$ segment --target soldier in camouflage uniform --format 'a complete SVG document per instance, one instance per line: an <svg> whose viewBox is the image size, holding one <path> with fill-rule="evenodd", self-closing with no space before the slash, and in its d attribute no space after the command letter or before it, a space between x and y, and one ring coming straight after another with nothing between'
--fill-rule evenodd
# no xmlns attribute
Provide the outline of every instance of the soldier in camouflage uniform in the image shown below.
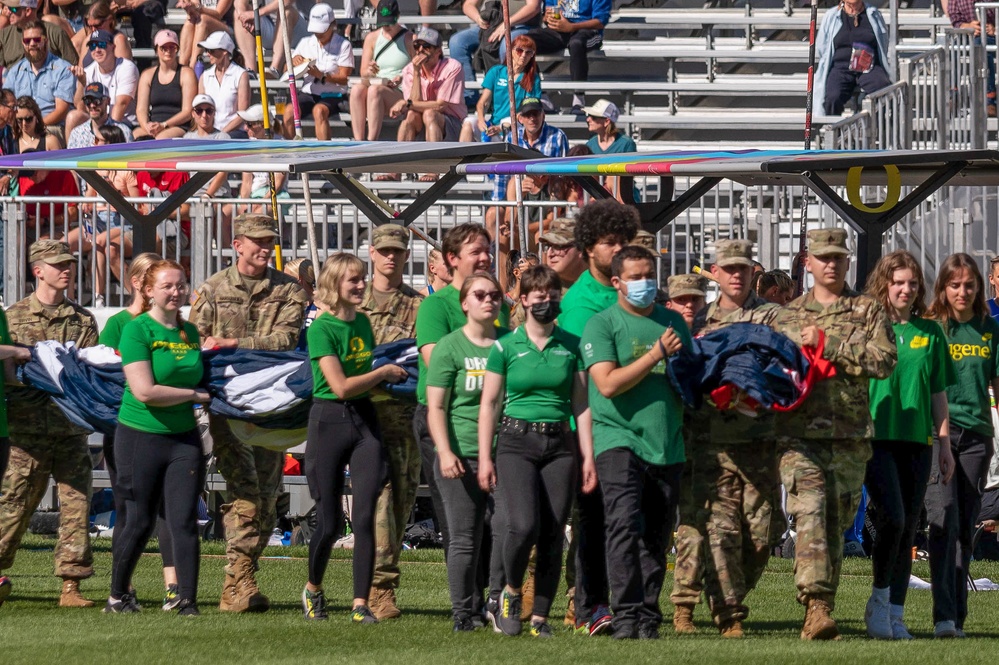
<svg viewBox="0 0 999 665"><path fill-rule="evenodd" d="M416 405L375 390L372 397L381 427L383 444L389 469L389 480L378 499L375 529L376 557L374 575L369 596L369 608L378 620L397 618L401 613L396 603L395 590L399 584L399 558L406 527L415 501L420 478L421 457L413 435L412 424ZM402 282L409 253L409 233L405 226L386 224L376 228L372 235L370 254L374 268L372 280L367 284L364 299L359 310L367 315L371 323L376 345L415 337L416 315L423 296Z"/></svg>
<svg viewBox="0 0 999 665"><path fill-rule="evenodd" d="M844 229L824 229L809 231L806 269L813 275L815 287L780 310L772 327L802 346L817 346L824 335L824 358L834 364L837 376L818 382L806 402L796 411L778 415L775 422L780 476L787 493L787 511L794 517L797 536L794 570L799 602L807 607L801 638L811 640L837 639L840 633L831 616L842 563L845 530L852 524L859 504L873 431L868 402L869 379L889 377L898 359L894 333L882 306L870 297L853 292L844 285L850 258Z"/></svg>
<svg viewBox="0 0 999 665"><path fill-rule="evenodd" d="M704 310L706 303L707 279L700 275L691 273L670 276L667 281L667 297L666 308L676 312L682 316L692 331L696 317Z"/></svg>
<svg viewBox="0 0 999 665"><path fill-rule="evenodd" d="M33 513L44 495L50 474L57 483L60 512L58 539L55 549L55 575L63 578L60 607L90 607L95 604L80 595L79 582L93 574L89 534L89 506L92 483L92 465L87 446L88 431L72 424L46 394L38 390L23 387L11 389L8 414L11 448L8 468L3 480L0 502L0 571L10 567ZM29 259L37 284L36 291L7 310L11 342L29 346L44 340L54 340L63 343L73 342L80 348L95 345L99 339L95 318L85 309L64 297L76 260L65 243L53 240L39 240L29 247Z"/></svg>
<svg viewBox="0 0 999 665"><path fill-rule="evenodd" d="M694 632L691 616L703 576L713 617L723 637L742 637L742 621L749 612L743 601L763 573L775 538L782 532L783 515L779 507L779 487L772 417L751 418L734 410L720 411L707 406L692 414L684 490L687 496L681 507L682 526L677 530L677 556L673 601L677 605L673 623L678 633ZM719 298L695 319L694 334L705 334L734 323L746 322L770 325L779 309L751 291L752 243L745 240L725 240L717 243L717 258L711 272L721 291Z"/></svg>
<svg viewBox="0 0 999 665"><path fill-rule="evenodd" d="M277 232L274 220L265 214L243 214L235 219L233 245L237 258L235 264L209 278L195 293L189 319L198 329L204 348L242 348L281 351L294 349L298 339L308 298L296 280L268 266ZM227 564L220 610L233 612L266 611L270 602L259 590L254 577L255 563L268 541L276 522L275 504L282 477L283 453L241 443L232 433L225 418L211 415L210 428L218 470L226 480L229 502L221 507L226 538Z"/></svg>

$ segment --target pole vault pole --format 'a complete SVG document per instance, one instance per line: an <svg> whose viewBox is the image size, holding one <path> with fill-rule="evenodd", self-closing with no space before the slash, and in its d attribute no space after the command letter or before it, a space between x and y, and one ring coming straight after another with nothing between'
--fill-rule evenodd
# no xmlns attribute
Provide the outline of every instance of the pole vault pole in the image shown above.
<svg viewBox="0 0 999 665"><path fill-rule="evenodd" d="M809 50L806 96L804 142L804 151L810 151L812 147L812 125L814 85L814 75L816 52L816 29L818 5L816 0L811 0L810 7ZM808 199L806 187L802 193L800 212L800 224L798 262L796 269L797 284L796 295L800 295L804 292L805 272L804 260L806 251L807 217Z"/></svg>
<svg viewBox="0 0 999 665"><path fill-rule="evenodd" d="M292 54L290 34L290 29L287 19L287 5L286 0L280 0L281 11L282 36L285 53L285 61L288 74L287 79L289 86L289 102L292 106L295 134L295 140L302 140L303 136L300 107L298 102L297 81L292 64ZM320 267L316 265L316 271Z"/></svg>
<svg viewBox="0 0 999 665"><path fill-rule="evenodd" d="M266 140L272 138L270 114L267 91L261 32L260 5L260 0L253 0L254 27L257 64L260 87L264 131ZM279 236L274 248L275 266L278 271L283 269L280 238L281 217L277 202L275 175L272 171L268 173L272 213L274 218L278 223Z"/></svg>
<svg viewBox="0 0 999 665"><path fill-rule="evenodd" d="M504 39L506 50L505 62L507 70L507 81L510 111L510 127L512 142L515 146L519 144L519 137L515 90L515 73L513 65L511 27L509 0L501 0L504 30ZM523 203L522 175L513 175L516 195L516 209L519 231L519 246L521 258L526 257L528 250L528 236L529 225Z"/></svg>

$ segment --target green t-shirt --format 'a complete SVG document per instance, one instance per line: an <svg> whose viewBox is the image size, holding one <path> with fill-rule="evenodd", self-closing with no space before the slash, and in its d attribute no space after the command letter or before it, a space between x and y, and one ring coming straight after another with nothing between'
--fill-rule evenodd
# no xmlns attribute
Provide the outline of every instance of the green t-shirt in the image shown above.
<svg viewBox="0 0 999 665"><path fill-rule="evenodd" d="M685 462L682 428L684 408L681 399L670 383L664 362L660 362L633 388L613 398L605 398L597 389L594 381L589 381L589 403L593 420L594 451L597 456L610 449L625 447L647 463L659 466ZM680 315L656 304L648 317L638 316L625 311L618 303L594 316L587 325L581 341L582 356L587 369L599 362L611 361L623 368L652 349L666 329L671 326L686 346L690 346L691 340L687 325Z"/></svg>
<svg viewBox="0 0 999 665"><path fill-rule="evenodd" d="M588 269L580 277L567 291L561 301L561 311L557 323L561 329L577 337L581 337L589 320L596 314L609 308L617 302L617 290L610 286L604 286L594 278Z"/></svg>
<svg viewBox="0 0 999 665"><path fill-rule="evenodd" d="M544 348L539 350L528 337L525 325L498 339L489 355L486 367L487 371L502 375L505 380L505 393L503 415L530 422L546 422L550 423L568 421L572 415L572 387L574 375L584 369L578 350L579 339L556 327Z"/></svg>
<svg viewBox="0 0 999 665"><path fill-rule="evenodd" d="M118 349L124 327L135 318L126 308L108 319L100 333L99 340L99 344Z"/></svg>
<svg viewBox="0 0 999 665"><path fill-rule="evenodd" d="M355 377L371 372L374 343L374 336L368 316L358 312L352 322L344 321L327 312L322 312L312 323L307 330L307 340L314 383L313 398L335 400L340 399L331 389L319 365L319 360L326 356L337 356L346 377ZM358 399L369 396L367 392L348 399Z"/></svg>
<svg viewBox="0 0 999 665"><path fill-rule="evenodd" d="M990 316L982 320L973 320L963 324L953 320L948 321L946 331L950 355L956 370L957 382L947 389L951 423L984 436L993 436L989 387L991 381L999 375L999 365L997 349L999 342L999 325Z"/></svg>
<svg viewBox="0 0 999 665"><path fill-rule="evenodd" d="M145 313L135 318L124 326L119 343L123 367L134 362L150 362L155 384L180 388L196 388L202 380L203 369L199 338L197 328L186 320L183 324L183 336L180 330L164 326ZM193 403L188 402L167 407L149 406L135 398L127 382L118 418L119 422L139 431L160 434L177 434L187 432L196 427Z"/></svg>
<svg viewBox="0 0 999 665"><path fill-rule="evenodd" d="M472 343L460 329L447 335L436 344L433 353L433 358L427 379L427 386L451 389L447 406L449 438L452 452L461 457L478 457L478 420L481 394L486 367L486 361L493 346L480 347Z"/></svg>
<svg viewBox="0 0 999 665"><path fill-rule="evenodd" d="M435 292L423 300L417 313L416 324L416 333L417 347L421 348L428 344L437 344L447 335L461 328L467 322L467 318L461 307L459 290L450 284ZM426 405L426 386L427 368L421 353L418 362L417 400L421 404ZM509 307L504 301L497 319L498 327L506 327L509 323Z"/></svg>
<svg viewBox="0 0 999 665"><path fill-rule="evenodd" d="M930 397L947 389L956 379L954 367L949 355L946 337L937 322L926 319L912 319L907 324L893 323L898 353L898 363L889 378L870 380L870 411L874 426L876 440L913 442L932 445L934 430Z"/></svg>
<svg viewBox="0 0 999 665"><path fill-rule="evenodd" d="M9 437L4 381L0 380L0 437ZM0 309L0 344L7 345L12 345L12 340L10 336L6 315L1 307Z"/></svg>

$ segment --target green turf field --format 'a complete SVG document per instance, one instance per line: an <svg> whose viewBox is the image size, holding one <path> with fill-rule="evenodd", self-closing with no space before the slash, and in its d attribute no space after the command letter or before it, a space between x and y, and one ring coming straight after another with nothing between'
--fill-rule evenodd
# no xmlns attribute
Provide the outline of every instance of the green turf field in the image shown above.
<svg viewBox="0 0 999 665"><path fill-rule="evenodd" d="M201 618L186 619L159 610L162 590L158 555L145 556L134 579L143 614L105 616L99 611L108 594L110 573L109 539L95 540L96 575L82 584L84 594L99 604L94 610L64 610L57 607L59 581L52 576L52 540L28 535L14 567L5 572L15 581L13 596L0 610L0 665L26 663L172 665L347 662L358 665L458 665L488 663L531 665L535 663L623 665L645 662L705 665L717 663L771 663L796 665L820 663L898 662L906 665L995 662L999 633L999 591L972 594L967 640L932 641L931 603L929 591L910 591L907 613L908 625L918 639L910 643L872 641L863 636L863 610L870 587L870 562L858 559L847 560L835 614L845 638L839 643L803 643L797 638L804 610L795 603L790 561L774 560L749 602L753 610L744 641L722 641L711 626L703 605L695 614L701 634L679 638L672 634L667 596L672 580L667 576L666 619L662 641L616 643L608 638L576 637L558 623L555 639L540 641L525 635L512 639L483 629L473 634L452 635L445 571L440 551L404 552L403 585L398 595L403 618L373 626L355 626L349 623L350 552L336 551L325 581L332 616L328 622L308 623L301 617L299 598L306 576L305 548L271 548L258 576L262 590L271 597L272 611L262 615L224 616L216 610L221 585L223 561L218 543L204 546L201 573ZM974 576L999 580L999 564L973 563ZM915 574L928 578L928 564L916 563ZM564 613L564 598L560 596L553 612Z"/></svg>

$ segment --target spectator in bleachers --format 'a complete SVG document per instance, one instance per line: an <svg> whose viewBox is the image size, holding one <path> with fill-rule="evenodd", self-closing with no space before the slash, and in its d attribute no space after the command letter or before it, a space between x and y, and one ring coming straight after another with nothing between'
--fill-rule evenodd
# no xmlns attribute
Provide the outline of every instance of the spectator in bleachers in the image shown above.
<svg viewBox="0 0 999 665"><path fill-rule="evenodd" d="M505 64L500 64L491 68L486 74L482 84L481 93L477 103L475 116L466 118L462 128L460 141L486 140L503 140L495 138L505 131L504 122L509 126L510 108L508 70ZM541 99L541 77L535 57L536 46L533 40L526 36L518 36L512 41L513 55L515 107L519 109L525 98Z"/></svg>
<svg viewBox="0 0 999 665"><path fill-rule="evenodd" d="M413 42L416 53L412 60L404 69L402 86L403 98L392 107L390 114L393 118L404 116L398 132L398 141L415 141L422 132L427 142L456 141L460 134L462 122L468 111L464 103L464 81L460 64L455 59L443 57L440 34L435 29L424 27L419 30ZM384 174L375 180L399 180L399 174ZM437 180L436 174L428 174L421 177L422 182L431 182Z"/></svg>
<svg viewBox="0 0 999 665"><path fill-rule="evenodd" d="M226 132L218 128L215 123L216 112L214 100L210 96L203 94L198 94L193 101L193 114L192 129L182 137L188 139L217 140L227 140L232 137ZM208 202L215 198L225 198L230 196L231 191L226 172L220 172L196 193L194 197L199 197L203 202ZM221 207L221 212L224 219L223 229L229 229L231 221L231 204ZM237 118L242 124L242 120L237 114Z"/></svg>
<svg viewBox="0 0 999 665"><path fill-rule="evenodd" d="M16 117L16 97L12 90L4 89L0 91L0 155L10 155L17 154ZM7 194L9 182L9 175L5 175L0 178L0 194Z"/></svg>
<svg viewBox="0 0 999 665"><path fill-rule="evenodd" d="M473 26L455 33L449 40L449 54L461 63L466 83L475 80L475 69L473 61L478 56L482 71L489 72L492 67L506 63L505 30L500 2L484 2L480 0L464 0L462 7L463 13L473 22ZM511 38L516 38L539 26L541 0L511 0L510 5ZM465 94L466 103L470 108L475 102L475 91L466 87Z"/></svg>
<svg viewBox="0 0 999 665"><path fill-rule="evenodd" d="M176 138L182 136L190 122L192 104L198 88L198 82L191 68L180 64L178 35L172 30L162 29L156 34L155 43L158 64L144 71L140 77L137 92L136 114L139 126L134 131L136 136L147 136L159 139Z"/></svg>
<svg viewBox="0 0 999 665"><path fill-rule="evenodd" d="M52 0L39 0L38 12L43 21L52 22L60 26L71 37L84 27L85 21L85 7L82 0L62 0L58 4Z"/></svg>
<svg viewBox="0 0 999 665"><path fill-rule="evenodd" d="M59 137L46 131L46 124L36 100L29 96L21 96L16 101L16 130L18 153L23 154L63 149L63 145ZM27 197L48 196L79 197L79 189L73 172L52 170L34 171L21 169L17 173L17 184L10 194ZM75 219L77 211L77 204L31 204L27 209L27 226L36 238L49 237L49 224L59 227L63 225L66 219Z"/></svg>
<svg viewBox="0 0 999 665"><path fill-rule="evenodd" d="M67 148L91 147L97 144L97 139L100 135L99 129L106 125L115 125L121 130L126 142L131 142L134 138L128 125L112 118L109 112L110 99L108 89L101 82L94 82L87 85L83 97L83 104L87 111L89 121L83 123L74 128L69 136Z"/></svg>
<svg viewBox="0 0 999 665"><path fill-rule="evenodd" d="M169 218L157 225L156 245L158 249L162 247L165 239L167 244L164 255L173 258L177 253L176 243L180 243L180 250L189 247L191 228L190 203L185 203ZM175 192L190 180L189 172L177 171L139 171L136 175L140 198L164 198ZM156 204L141 204L138 208L141 214L150 214ZM190 257L181 255L178 260L188 268L190 264ZM177 220L178 213L180 223L178 229Z"/></svg>
<svg viewBox="0 0 999 665"><path fill-rule="evenodd" d="M635 152L638 148L633 140L615 126L620 114L618 107L613 103L605 99L599 99L596 103L583 109L587 119L587 129L596 135L588 140L586 144L593 154L597 155L611 153L620 153Z"/></svg>
<svg viewBox="0 0 999 665"><path fill-rule="evenodd" d="M975 7L976 0L942 0L943 11L948 17L953 27L974 30L976 44L982 44L982 30ZM987 114L991 117L996 117L996 84L995 53L987 50L986 54L987 64L986 89L987 93ZM986 13L985 37L987 45L994 46L996 42L995 10L989 9Z"/></svg>
<svg viewBox="0 0 999 665"><path fill-rule="evenodd" d="M199 43L209 54L213 66L203 72L200 79L198 93L209 96L213 100L214 115L214 125L218 130L229 133L233 138L246 138L245 132L241 130L242 120L236 112L249 108L251 93L247 70L231 60L235 45L230 35L224 31L215 31L207 39Z"/></svg>
<svg viewBox="0 0 999 665"><path fill-rule="evenodd" d="M116 56L116 48L112 33L105 30L95 30L86 44L94 61L85 67L80 78L81 88L95 82L101 82L109 94L111 102L110 116L114 120L126 124L131 128L137 126L136 109L136 100L139 75L138 69L132 61ZM74 128L88 119L88 113L83 103L83 95L81 89L78 106L67 115L66 128L67 133L71 133Z"/></svg>
<svg viewBox="0 0 999 665"><path fill-rule="evenodd" d="M24 58L16 62L5 72L3 88L12 90L17 97L30 97L36 102L41 110L46 127L60 125L64 122L74 100L76 88L76 79L69 63L48 51L45 29L40 21L36 20L24 23L21 38L26 49Z"/></svg>
<svg viewBox="0 0 999 665"><path fill-rule="evenodd" d="M167 11L167 0L112 0L112 11L119 16L129 16L133 31L133 36L136 47L145 49L153 47L153 29L162 23Z"/></svg>
<svg viewBox="0 0 999 665"><path fill-rule="evenodd" d="M297 67L304 63L310 63L305 73L299 98L299 105L301 117L311 112L315 125L316 137L320 140L329 140L333 134L329 123L331 114L338 110L340 102L346 99L348 94L348 80L353 72L354 64L353 50L350 42L338 34L336 21L332 7L324 3L317 3L310 11L307 29L310 35L299 43L292 53L292 66ZM294 135L294 108L289 103L285 108L285 137L291 139Z"/></svg>
<svg viewBox="0 0 999 665"><path fill-rule="evenodd" d="M194 69L199 59L198 45L210 50L201 43L210 39L217 33L224 32L232 39L234 19L234 0L178 0L176 7L183 10L188 14L180 33L180 62ZM254 52L242 52L244 62L255 62ZM234 42L228 50L231 55L235 48Z"/></svg>
<svg viewBox="0 0 999 665"><path fill-rule="evenodd" d="M354 139L358 141L366 140L375 141L379 138L384 118L395 104L404 97L400 88L403 70L413 56L413 33L397 23L400 12L397 0L380 0L376 12L376 29L366 36L363 44L360 71L363 79L350 88L350 115Z"/></svg>
<svg viewBox="0 0 999 665"><path fill-rule="evenodd" d="M239 199L251 198L264 200L269 207L271 192L271 181L269 172L243 172L242 176ZM239 112L239 116L243 119L248 138L252 140L259 140L265 138L263 122L263 107L259 104L255 104L245 111ZM287 178L287 173L273 173L273 179L277 199L289 199L290 195L286 190ZM262 214L267 212L264 204L255 204L251 206L241 206L240 212ZM275 115L272 110L271 117Z"/></svg>
<svg viewBox="0 0 999 665"><path fill-rule="evenodd" d="M285 3L285 13L282 18L280 0L272 0L266 3L261 0L260 7L261 42L263 47L271 50L271 62L264 72L269 79L280 79L285 57L281 20L287 21L291 44L295 44L299 38L295 34L300 15L295 3L289 1ZM235 39L244 58L244 64L253 71L258 71L256 63L254 15L251 0L235 0L235 10L233 28ZM253 57L248 57L246 53L251 53Z"/></svg>
<svg viewBox="0 0 999 665"><path fill-rule="evenodd" d="M74 34L72 41L79 58L79 62L84 66L89 65L93 60L88 47L88 43L93 32L97 30L104 30L112 34L115 47L115 54L128 60L132 60L132 49L128 38L117 26L117 19L110 6L106 0L100 0L89 7L83 27Z"/></svg>
<svg viewBox="0 0 999 665"><path fill-rule="evenodd" d="M33 97L25 95L17 98L16 102L14 131L16 138L16 154L23 154L28 152L58 150L62 149L63 145L58 136L45 130L47 126L44 120L41 110Z"/></svg>
<svg viewBox="0 0 999 665"><path fill-rule="evenodd" d="M883 17L877 7L867 4L862 0L843 0L838 7L828 10L824 16L816 40L816 51L819 61L814 77L813 97L821 103L824 113L828 115L840 115L858 88L866 95L891 85L891 76L886 68L887 60L888 31Z"/></svg>
<svg viewBox="0 0 999 665"><path fill-rule="evenodd" d="M55 24L40 20L37 13L38 0L4 0L4 9L9 25L0 30L0 67L9 68L15 63L25 57L26 50L23 41L23 32L25 25L37 23L41 28L46 38L49 52L73 65L78 63L78 55L69 37L62 28Z"/></svg>
<svg viewBox="0 0 999 665"><path fill-rule="evenodd" d="M611 0L576 0L569 2L559 1L550 6L547 1L543 19L545 27L532 30L527 34L537 43L538 54L561 54L568 47L570 62L570 76L573 81L586 81L588 77L588 51L602 46L603 28L609 22L612 5ZM585 95L584 91L577 91L573 96L572 114L584 115Z"/></svg>

